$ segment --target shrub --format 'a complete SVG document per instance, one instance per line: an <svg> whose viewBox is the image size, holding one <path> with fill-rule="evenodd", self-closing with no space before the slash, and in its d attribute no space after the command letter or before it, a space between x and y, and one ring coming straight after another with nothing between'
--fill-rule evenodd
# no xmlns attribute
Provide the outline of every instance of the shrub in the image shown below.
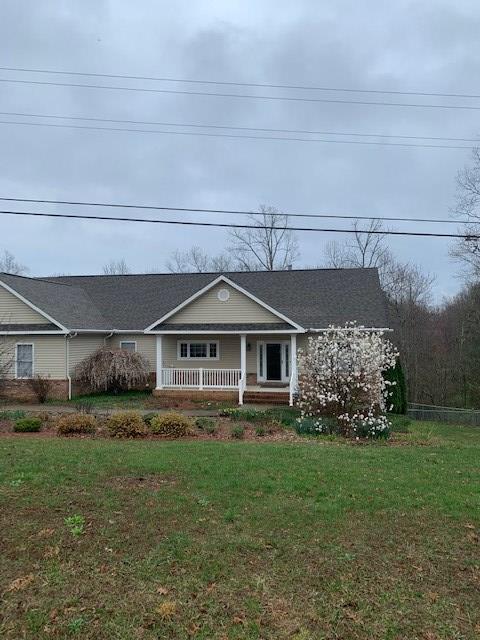
<svg viewBox="0 0 480 640"><path fill-rule="evenodd" d="M24 418L20 418L16 420L14 427L14 432L39 432L41 428L42 422L40 418L30 417L26 417Z"/></svg>
<svg viewBox="0 0 480 640"><path fill-rule="evenodd" d="M385 416L373 416L367 414L356 419L353 425L353 431L356 438L369 438L373 439L388 438L390 431L391 424Z"/></svg>
<svg viewBox="0 0 480 640"><path fill-rule="evenodd" d="M228 408L222 409L219 413L219 415L230 418L235 421L242 421L253 422L263 420L268 416L266 411L252 409L236 408Z"/></svg>
<svg viewBox="0 0 480 640"><path fill-rule="evenodd" d="M243 439L245 434L245 429L242 425L237 425L231 428L231 437L237 439Z"/></svg>
<svg viewBox="0 0 480 640"><path fill-rule="evenodd" d="M395 414L405 415L407 411L407 397L405 376L399 359L398 358L394 366L384 372L384 378L390 384L391 394L388 402L390 411Z"/></svg>
<svg viewBox="0 0 480 640"><path fill-rule="evenodd" d="M92 415L81 413L75 414L68 414L59 418L57 422L57 435L91 434L95 433L97 424L96 418Z"/></svg>
<svg viewBox="0 0 480 640"><path fill-rule="evenodd" d="M217 431L217 427L214 423L211 425L207 425L204 429L205 433L206 433L209 435L214 435Z"/></svg>
<svg viewBox="0 0 480 640"><path fill-rule="evenodd" d="M34 394L39 403L45 403L49 395L52 388L52 382L49 377L47 377L40 375L36 375L27 381L28 385Z"/></svg>
<svg viewBox="0 0 480 640"><path fill-rule="evenodd" d="M310 418L299 418L294 424L294 428L298 435L318 435L323 432L321 428L314 419Z"/></svg>
<svg viewBox="0 0 480 640"><path fill-rule="evenodd" d="M169 412L162 415L161 414L152 419L150 423L150 429L153 434L173 438L185 437L191 433L193 426L193 421L186 416L175 412Z"/></svg>
<svg viewBox="0 0 480 640"><path fill-rule="evenodd" d="M299 392L298 404L303 418L313 419L320 432L324 432L323 421L325 416L333 417L336 422L336 432L348 437L357 437L357 429L367 429L363 423L372 421L380 427L387 421L384 414L389 404L392 383L384 377L384 373L395 365L398 355L397 351L384 335L384 330L367 331L354 323L346 323L343 327L331 326L321 334L309 337L307 348L299 353L299 368L302 372L298 380Z"/></svg>
<svg viewBox="0 0 480 640"><path fill-rule="evenodd" d="M256 436L261 437L265 436L267 432L265 427L260 425L255 428L255 432Z"/></svg>
<svg viewBox="0 0 480 640"><path fill-rule="evenodd" d="M212 418L206 417L198 417L195 421L195 426L199 429L205 431L215 426L215 422Z"/></svg>
<svg viewBox="0 0 480 640"><path fill-rule="evenodd" d="M154 412L150 412L146 414L144 414L143 419L145 423L149 426L153 418L157 417L158 415L158 413Z"/></svg>
<svg viewBox="0 0 480 640"><path fill-rule="evenodd" d="M149 366L147 361L140 353L119 349L103 348L90 355L77 365L74 372L75 381L88 385L92 391L110 391L116 393L148 384Z"/></svg>
<svg viewBox="0 0 480 640"><path fill-rule="evenodd" d="M146 436L148 432L147 426L139 413L134 411L126 411L113 414L108 418L106 425L109 433L111 437L122 438L133 438Z"/></svg>

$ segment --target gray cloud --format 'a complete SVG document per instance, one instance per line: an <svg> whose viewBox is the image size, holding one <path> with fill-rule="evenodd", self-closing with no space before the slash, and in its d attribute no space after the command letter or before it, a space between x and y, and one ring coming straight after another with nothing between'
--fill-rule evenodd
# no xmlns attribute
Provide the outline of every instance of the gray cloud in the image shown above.
<svg viewBox="0 0 480 640"><path fill-rule="evenodd" d="M1 9L0 34L5 65L161 76L190 77L246 81L472 93L480 56L480 14L476 1L368 3L341 1L190 2L164 3L90 0L79 3L3 0ZM467 151L412 149L120 133L1 125L0 194L22 197L68 198L251 209L264 202L288 211L356 213L447 218L454 199L455 173L468 159ZM62 87L0 85L0 110L178 122L198 122L249 126L467 137L478 134L478 113L472 111L387 108L372 106L296 103L104 91ZM100 272L105 261L123 256L135 271L163 265L172 250L198 243L215 252L226 242L225 231L61 221L30 221L1 217L0 246L7 246L34 274ZM454 292L458 286L448 254L449 242L437 240L393 239L390 244L401 260L413 260L437 275L437 296ZM301 234L302 264L321 263L321 248L331 237ZM17 77L21 75L0 71L0 77ZM445 102L449 99L429 98L427 102ZM65 207L47 208L64 212Z"/></svg>

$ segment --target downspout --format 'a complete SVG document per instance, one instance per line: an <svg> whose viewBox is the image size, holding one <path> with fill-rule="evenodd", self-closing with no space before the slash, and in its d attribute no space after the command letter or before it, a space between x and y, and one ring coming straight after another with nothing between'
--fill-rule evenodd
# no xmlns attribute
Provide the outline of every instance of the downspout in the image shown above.
<svg viewBox="0 0 480 640"><path fill-rule="evenodd" d="M111 332L107 335L104 338L104 346L106 346L107 340L111 338L114 334L115 332L113 331Z"/></svg>
<svg viewBox="0 0 480 640"><path fill-rule="evenodd" d="M68 382L68 399L71 400L72 398L72 382L69 369L70 369L70 365L69 340L77 336L77 332L66 335L66 378Z"/></svg>

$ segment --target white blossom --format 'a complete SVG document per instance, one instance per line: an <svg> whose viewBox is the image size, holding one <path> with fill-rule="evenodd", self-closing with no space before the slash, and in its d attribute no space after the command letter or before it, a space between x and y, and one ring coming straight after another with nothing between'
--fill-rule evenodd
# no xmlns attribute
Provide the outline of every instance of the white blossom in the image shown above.
<svg viewBox="0 0 480 640"><path fill-rule="evenodd" d="M301 410L301 419L312 420L317 431L322 432L331 430L327 418L335 418L337 428L342 434L353 437L379 437L389 432L390 424L385 414L388 399L392 394L391 388L395 383L385 380L383 373L388 369L395 366L398 353L392 344L386 339L382 330L368 330L353 323L348 323L343 327L331 326L325 331L309 337L306 349L299 351L299 398L298 403Z"/></svg>

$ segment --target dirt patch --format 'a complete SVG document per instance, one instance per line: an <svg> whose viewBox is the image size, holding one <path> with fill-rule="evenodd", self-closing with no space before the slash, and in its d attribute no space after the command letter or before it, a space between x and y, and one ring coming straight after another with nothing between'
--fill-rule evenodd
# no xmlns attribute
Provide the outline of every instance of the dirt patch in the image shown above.
<svg viewBox="0 0 480 640"><path fill-rule="evenodd" d="M152 490L156 491L168 486L174 485L177 480L174 476L158 474L141 474L139 475L117 476L108 479L107 484L112 487L120 489L133 489L138 488Z"/></svg>

